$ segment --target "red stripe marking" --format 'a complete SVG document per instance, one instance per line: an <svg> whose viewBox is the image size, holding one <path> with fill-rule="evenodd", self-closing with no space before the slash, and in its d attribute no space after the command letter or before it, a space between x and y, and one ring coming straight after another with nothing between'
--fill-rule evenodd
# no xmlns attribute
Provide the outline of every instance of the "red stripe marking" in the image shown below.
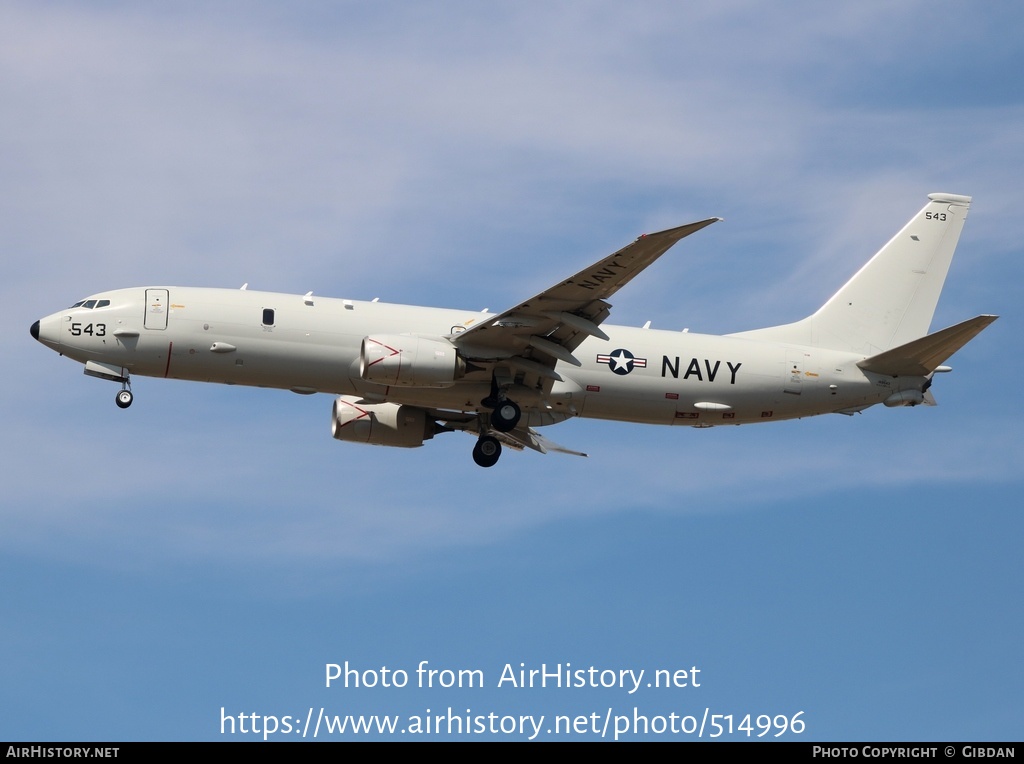
<svg viewBox="0 0 1024 764"><path fill-rule="evenodd" d="M342 427L346 427L370 415L367 411L353 404L346 401L340 401L342 404L354 409L359 412L360 415L340 426Z"/></svg>

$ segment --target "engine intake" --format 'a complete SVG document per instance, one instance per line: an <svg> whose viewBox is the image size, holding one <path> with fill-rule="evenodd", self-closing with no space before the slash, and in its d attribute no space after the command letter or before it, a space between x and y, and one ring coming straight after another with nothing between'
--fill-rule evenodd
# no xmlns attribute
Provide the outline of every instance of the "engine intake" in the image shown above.
<svg viewBox="0 0 1024 764"><path fill-rule="evenodd" d="M416 407L391 403L370 404L360 403L361 398L350 396L340 396L334 401L332 421L332 436L339 440L376 445L411 448L420 446L434 435L434 422L427 417L424 410Z"/></svg>
<svg viewBox="0 0 1024 764"><path fill-rule="evenodd" d="M363 339L360 352L360 376L367 381L385 385L415 387L449 387L466 374L466 364L452 344L444 339L431 339L408 335L380 335L373 337L369 336Z"/></svg>

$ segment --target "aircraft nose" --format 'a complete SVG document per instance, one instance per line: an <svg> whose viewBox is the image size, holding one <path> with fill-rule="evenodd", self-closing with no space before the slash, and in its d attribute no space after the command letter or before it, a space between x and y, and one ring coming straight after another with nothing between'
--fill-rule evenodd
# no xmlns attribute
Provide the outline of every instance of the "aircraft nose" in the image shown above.
<svg viewBox="0 0 1024 764"><path fill-rule="evenodd" d="M30 333L33 338L45 345L56 350L61 346L61 332L63 313L58 313L47 316L34 322L30 328Z"/></svg>

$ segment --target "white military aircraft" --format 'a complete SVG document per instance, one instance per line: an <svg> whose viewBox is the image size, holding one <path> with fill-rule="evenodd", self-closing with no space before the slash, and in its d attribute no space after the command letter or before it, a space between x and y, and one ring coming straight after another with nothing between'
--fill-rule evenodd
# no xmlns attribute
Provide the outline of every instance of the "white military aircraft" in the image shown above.
<svg viewBox="0 0 1024 764"><path fill-rule="evenodd" d="M86 365L83 373L122 384L115 401L123 409L131 404L130 374L335 394L331 429L336 439L387 446L418 447L439 432L462 430L478 437L472 457L483 468L496 464L503 446L580 454L552 443L533 429L578 416L644 423L703 427L783 420L832 412L852 414L880 402L887 406L935 405L929 389L935 372L949 371L943 362L997 318L984 314L931 334L927 332L972 199L966 196L934 192L925 207L816 313L795 323L721 336L606 325L614 294L681 239L719 220L712 218L641 237L630 245L501 313L441 309L232 289L155 286L101 292L32 324L31 336L52 349Z"/></svg>

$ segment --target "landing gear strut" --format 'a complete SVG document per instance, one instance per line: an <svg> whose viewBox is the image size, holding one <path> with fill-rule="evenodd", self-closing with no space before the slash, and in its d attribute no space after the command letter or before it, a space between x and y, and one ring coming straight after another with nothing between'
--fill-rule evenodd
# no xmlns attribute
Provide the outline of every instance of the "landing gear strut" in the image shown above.
<svg viewBox="0 0 1024 764"><path fill-rule="evenodd" d="M476 464L482 467L490 467L497 463L501 453L501 444L495 437L488 435L483 435L478 440L473 450L473 458Z"/></svg>
<svg viewBox="0 0 1024 764"><path fill-rule="evenodd" d="M502 381L500 385L497 371L492 377L490 395L480 401L481 407L491 410L489 416L480 413L479 424L480 436L473 450L473 458L476 464L482 467L490 467L497 463L502 449L500 441L495 436L486 434L489 429L498 433L512 432L520 422L522 415L522 410L516 402L507 398L505 393L513 381L511 376L503 372L500 376Z"/></svg>
<svg viewBox="0 0 1024 764"><path fill-rule="evenodd" d="M124 409L128 408L133 402L133 394L130 388L130 381L126 378L120 391L116 394L115 401L116 404L119 408Z"/></svg>
<svg viewBox="0 0 1024 764"><path fill-rule="evenodd" d="M499 385L496 376L492 378L490 395L481 401L481 405L492 410L490 417L490 427L499 432L510 432L516 427L520 420L522 413L520 407L513 401L505 397L505 389Z"/></svg>

